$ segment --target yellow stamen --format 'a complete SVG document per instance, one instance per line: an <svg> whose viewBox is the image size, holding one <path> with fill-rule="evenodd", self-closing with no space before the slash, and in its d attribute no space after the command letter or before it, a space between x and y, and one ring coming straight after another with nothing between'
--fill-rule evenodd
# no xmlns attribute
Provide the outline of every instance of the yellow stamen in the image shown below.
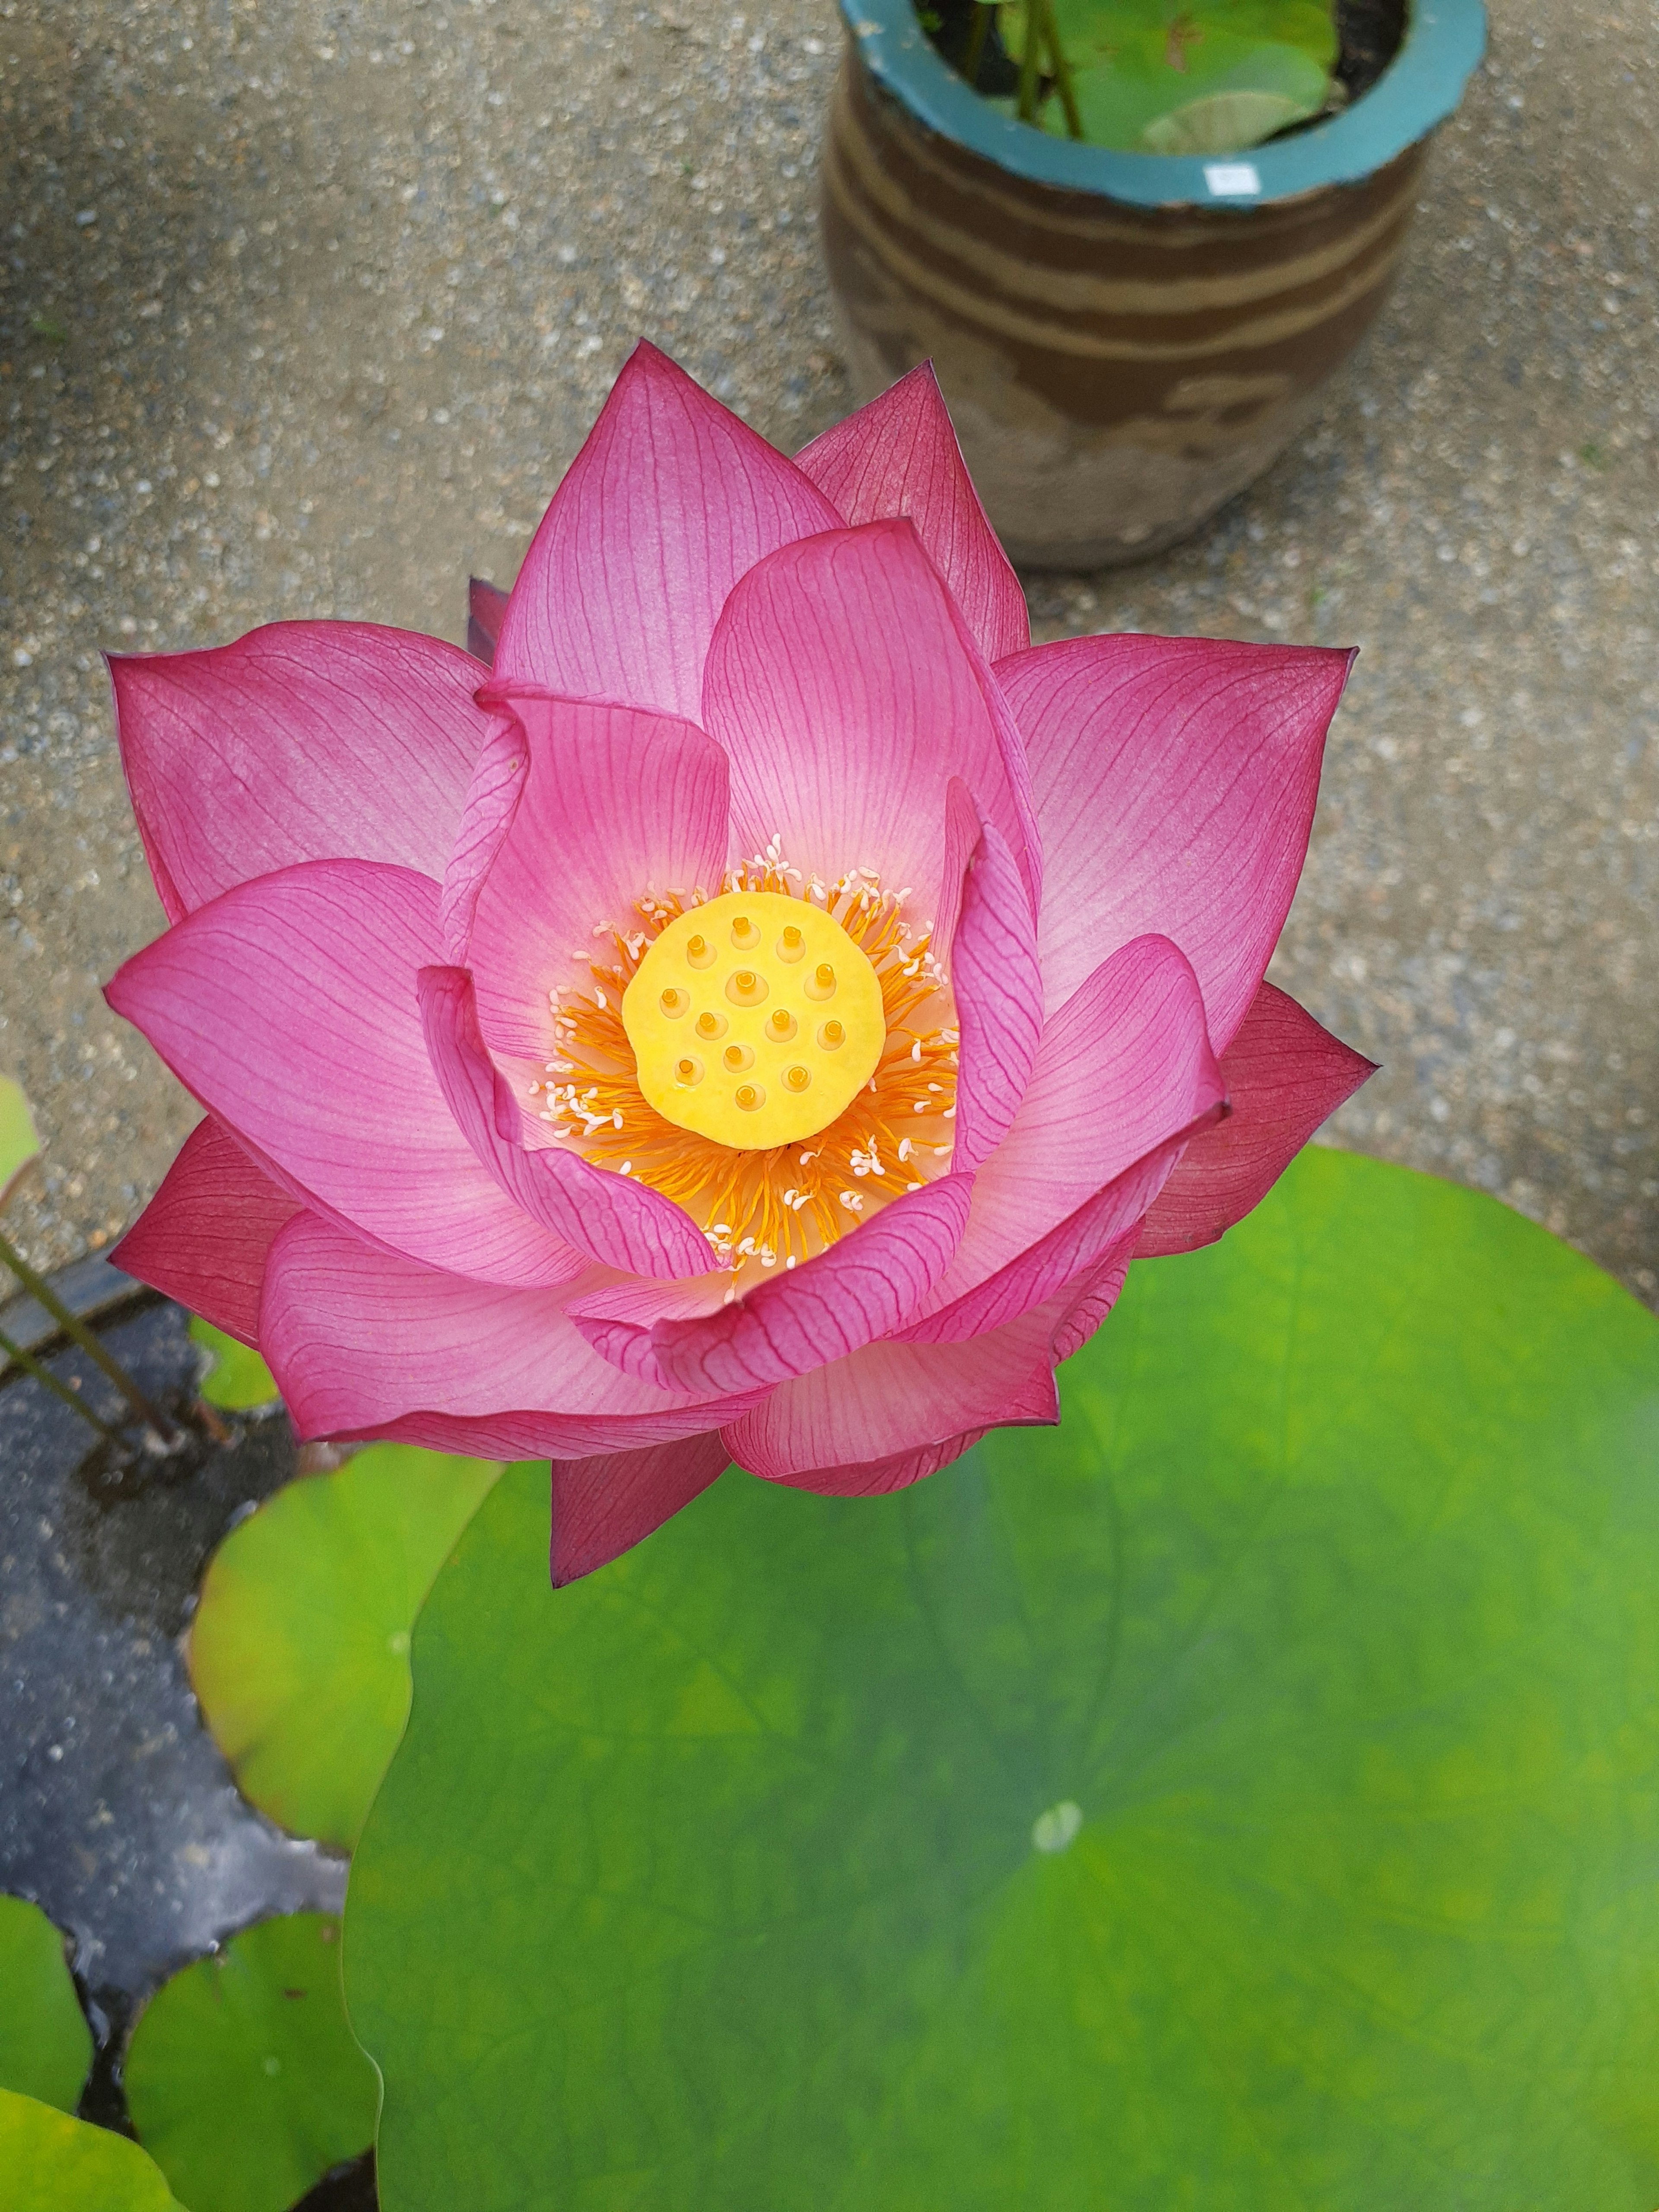
<svg viewBox="0 0 1659 2212"><path fill-rule="evenodd" d="M594 963L589 994L561 985L553 994L556 1030L548 1080L532 1088L533 1112L592 1164L629 1175L684 1206L734 1273L733 1291L812 1257L896 1197L945 1171L951 1158L957 1036L948 989L928 953L927 939L905 925L902 902L866 877L829 885L760 864L727 878L729 901L649 895L639 903L640 929L618 933ZM647 977L641 1000L660 1029L667 1098L648 1101L620 1006L658 945L676 931L685 956L678 974ZM867 961L879 993L877 1061L848 1097L849 975ZM723 995L723 976L738 965L769 975L773 994L760 1009L738 1010ZM803 986L823 961L838 974L836 1023L807 1021ZM721 1093L732 1135L717 1138L690 1127L687 1107ZM726 949L738 908L774 950L770 957ZM769 1146L755 1139L782 1106L813 1133ZM722 1041L749 1043L755 1069L727 1073L719 1065ZM689 1002L671 1029L659 1011L663 989L687 990ZM712 1063L684 1050L689 1033L717 1047ZM699 941L702 968L689 975L692 941ZM772 1026L783 1012L796 1024L789 1037ZM747 1085L757 1103L738 1106L734 1092ZM838 937L818 938L826 913ZM712 1036L702 1030L698 1008L711 1017Z"/></svg>
<svg viewBox="0 0 1659 2212"><path fill-rule="evenodd" d="M881 1062L888 1026L882 985L870 960L838 920L816 906L778 891L729 891L670 921L644 952L623 997L622 1018L645 1098L672 1122L736 1149L766 1150L815 1134L837 1118ZM720 1056L723 1072L755 1079L729 1088L722 1080L690 1085L679 1073L674 1031L690 1006L697 1007L693 1026L699 1038L732 1037ZM818 1028L815 1048L804 1052L799 1019L787 1000L802 988L812 999L836 998L839 1016ZM777 952L793 934L814 963L805 982ZM741 961L715 951L728 942ZM761 956L756 948L769 941L775 951ZM699 966L698 946L711 957Z"/></svg>

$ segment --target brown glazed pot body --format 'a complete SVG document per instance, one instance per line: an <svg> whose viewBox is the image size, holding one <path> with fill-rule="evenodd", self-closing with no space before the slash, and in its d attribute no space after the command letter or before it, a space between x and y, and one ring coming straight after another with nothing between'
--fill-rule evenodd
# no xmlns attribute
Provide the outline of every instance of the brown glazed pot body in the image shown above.
<svg viewBox="0 0 1659 2212"><path fill-rule="evenodd" d="M1364 178L1255 205L1145 207L1025 179L925 126L873 79L852 40L832 105L823 168L822 233L849 368L860 398L870 398L919 362L932 357L978 490L1012 558L1031 568L1085 568L1143 558L1191 533L1271 463L1316 414L1325 383L1360 339L1387 293L1413 206L1426 136Z"/></svg>

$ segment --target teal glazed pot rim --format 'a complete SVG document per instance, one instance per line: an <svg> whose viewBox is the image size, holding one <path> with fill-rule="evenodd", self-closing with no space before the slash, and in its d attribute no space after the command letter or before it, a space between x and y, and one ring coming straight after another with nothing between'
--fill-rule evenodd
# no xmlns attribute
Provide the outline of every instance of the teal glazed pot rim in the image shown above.
<svg viewBox="0 0 1659 2212"><path fill-rule="evenodd" d="M1223 159L1125 153L1054 137L1003 114L974 91L939 56L917 21L912 0L839 0L848 31L872 79L925 126L1023 179L1143 207L1200 206L1243 210L1366 179L1425 137L1454 111L1485 49L1486 21L1482 0L1410 0L1407 27L1400 49L1377 82L1349 109L1293 137Z"/></svg>

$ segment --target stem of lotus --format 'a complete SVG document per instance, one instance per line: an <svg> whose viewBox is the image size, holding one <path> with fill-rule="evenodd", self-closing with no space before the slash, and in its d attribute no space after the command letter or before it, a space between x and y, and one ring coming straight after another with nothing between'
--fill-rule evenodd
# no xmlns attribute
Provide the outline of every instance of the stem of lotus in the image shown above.
<svg viewBox="0 0 1659 2212"><path fill-rule="evenodd" d="M84 1420L107 1440L116 1441L118 1432L90 1409L73 1389L58 1379L46 1366L3 1332L0 1332L0 1353L74 1410Z"/></svg>
<svg viewBox="0 0 1659 2212"><path fill-rule="evenodd" d="M1060 95L1069 137L1081 141L1084 132L1071 70L1061 45L1053 0L1035 0L1042 9L1045 35L1055 85Z"/></svg>
<svg viewBox="0 0 1659 2212"><path fill-rule="evenodd" d="M46 1280L33 1269L4 1237L0 1234L0 1260L69 1337L86 1352L122 1394L137 1418L151 1428L158 1437L168 1443L178 1441L178 1431L101 1344L96 1334L58 1297Z"/></svg>
<svg viewBox="0 0 1659 2212"><path fill-rule="evenodd" d="M963 73L971 88L977 90L990 25L998 0L978 0L964 57Z"/></svg>
<svg viewBox="0 0 1659 2212"><path fill-rule="evenodd" d="M1020 119L1034 125L1037 118L1037 92L1043 29L1042 0L1027 0L1025 33L1022 53L1018 98L1018 113Z"/></svg>

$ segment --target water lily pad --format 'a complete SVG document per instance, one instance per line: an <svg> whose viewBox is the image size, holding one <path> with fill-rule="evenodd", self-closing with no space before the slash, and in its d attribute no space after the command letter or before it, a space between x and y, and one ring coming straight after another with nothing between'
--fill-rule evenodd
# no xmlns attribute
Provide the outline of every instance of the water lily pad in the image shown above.
<svg viewBox="0 0 1659 2212"><path fill-rule="evenodd" d="M0 1895L0 2087L69 2112L77 2104L92 2061L92 2039L67 1963L63 1935L37 1906L15 1896Z"/></svg>
<svg viewBox="0 0 1659 2212"><path fill-rule="evenodd" d="M1324 107L1339 48L1329 0L1053 0L1061 44L1072 69L1085 138L1121 150L1218 155L1243 149ZM1024 9L1004 10L1010 51L1024 52ZM1059 102L1051 99L1041 119L1051 132L1066 129Z"/></svg>
<svg viewBox="0 0 1659 2212"><path fill-rule="evenodd" d="M129 2107L141 2141L189 2212L285 2212L332 2166L366 2150L373 2138L377 2095L374 2071L350 2035L340 1994L338 1923L324 1915L301 1914L261 1922L171 1978L140 2014L127 2054L125 2075Z"/></svg>
<svg viewBox="0 0 1659 2212"><path fill-rule="evenodd" d="M0 1206L4 1205L23 1170L38 1156L40 1147L27 1099L19 1085L10 1079L0 1076Z"/></svg>
<svg viewBox="0 0 1659 2212"><path fill-rule="evenodd" d="M277 1385L259 1353L198 1316L190 1320L190 1339L212 1355L211 1362L198 1387L201 1397L214 1406L229 1411L247 1411L273 1403L279 1395Z"/></svg>
<svg viewBox="0 0 1659 2212"><path fill-rule="evenodd" d="M190 1638L191 1677L208 1723L249 1800L293 1832L350 1847L404 1728L410 1705L409 1642L416 1616L446 1555L501 1471L496 1464L390 1444L370 1447L335 1473L289 1483L232 1531L209 1565Z"/></svg>
<svg viewBox="0 0 1659 2212"><path fill-rule="evenodd" d="M348 1900L347 1982L355 2026L386 2077L378 2165L385 2212L805 2212L870 2204L887 2212L1378 2212L1650 2211L1659 2198L1659 1322L1580 1256L1486 1198L1384 1164L1315 1151L1216 1249L1135 1267L1119 1313L1064 1372L1061 1428L1000 1433L947 1474L884 1500L825 1501L730 1474L650 1542L585 1582L550 1592L544 1485L509 1475L472 1522L417 1625L414 1717L360 1844Z"/></svg>
<svg viewBox="0 0 1659 2212"><path fill-rule="evenodd" d="M72 2118L50 2104L0 2087L0 2176L4 2176L6 2212L182 2212L159 2168L137 2145L125 2137Z"/></svg>

